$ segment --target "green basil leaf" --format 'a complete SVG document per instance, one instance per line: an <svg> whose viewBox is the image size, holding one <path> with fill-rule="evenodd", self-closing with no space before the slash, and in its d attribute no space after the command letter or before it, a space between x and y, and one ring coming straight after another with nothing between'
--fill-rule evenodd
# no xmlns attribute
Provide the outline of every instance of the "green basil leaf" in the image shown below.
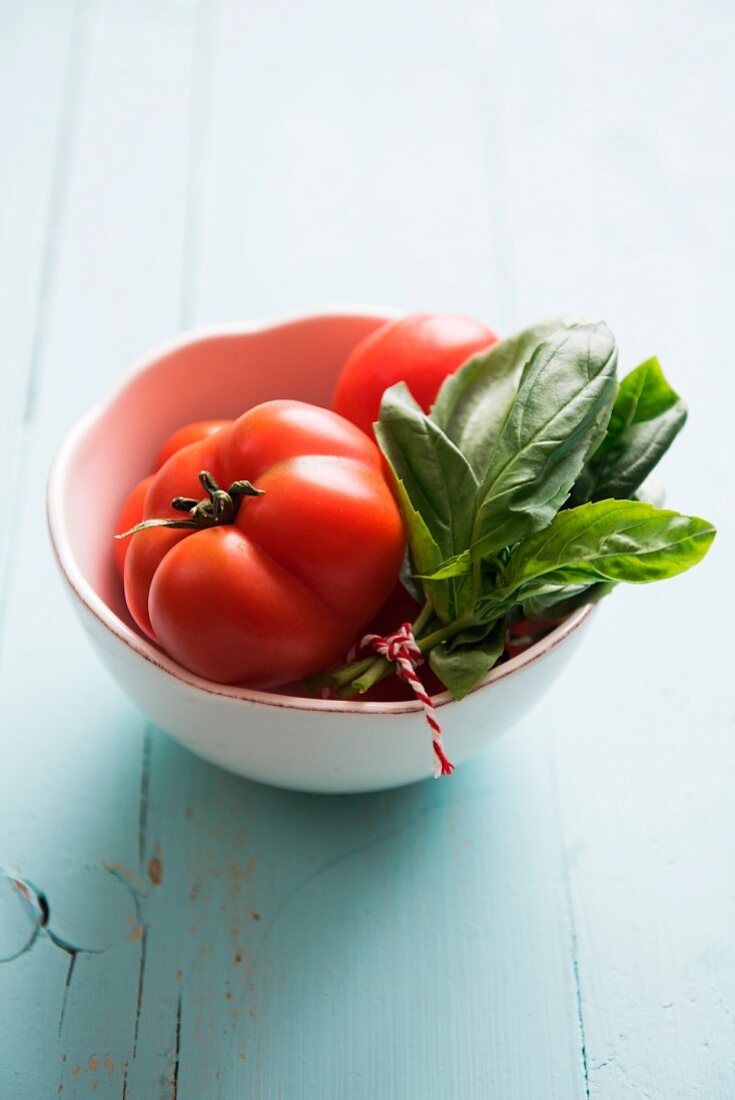
<svg viewBox="0 0 735 1100"><path fill-rule="evenodd" d="M446 643L439 644L430 651L429 662L433 671L456 699L461 699L476 687L494 666L504 652L505 623L502 619L479 641L473 641L450 649Z"/></svg>
<svg viewBox="0 0 735 1100"><path fill-rule="evenodd" d="M612 412L606 436L583 470L571 496L572 504L611 498L624 499L632 497L667 450L684 425L687 415L686 407L666 380L657 359L651 358L635 369L622 381Z"/></svg>
<svg viewBox="0 0 735 1100"><path fill-rule="evenodd" d="M608 437L605 441L602 450L609 449L610 439L620 435L624 429L634 424L651 420L680 403L680 397L667 382L657 358L653 357L641 364L629 373L623 380L611 416Z"/></svg>
<svg viewBox="0 0 735 1100"><path fill-rule="evenodd" d="M500 342L474 356L444 381L431 412L431 417L459 447L479 477L483 476L500 429L516 396L523 369L540 343L550 335L575 323L572 319L559 318L538 324Z"/></svg>
<svg viewBox="0 0 735 1100"><path fill-rule="evenodd" d="M477 502L477 479L464 456L438 425L423 412L403 382L388 389L382 399L380 417L375 429L380 446L405 494L415 516L407 519L409 540L416 565L422 574L435 569L439 562L433 561L428 571L424 563L434 555L426 552L427 533L438 548L443 560L465 550L469 544ZM461 612L462 593L466 587L462 581L450 581L452 614ZM418 549L413 543L418 536L424 547ZM419 528L416 515L421 517L423 528ZM438 615L441 609L435 605Z"/></svg>
<svg viewBox="0 0 735 1100"><path fill-rule="evenodd" d="M617 388L615 376L617 353L614 338L605 324L601 323L575 326L544 339L526 364L517 394L498 435L488 466L480 485L480 504L474 526L471 549L473 558L488 556L547 526L566 499L588 455L598 447L605 433Z"/></svg>
<svg viewBox="0 0 735 1100"><path fill-rule="evenodd" d="M705 520L655 508L642 502L610 500L588 504L561 512L546 530L522 541L498 577L497 593L500 598L518 597L521 602L546 595L568 585L582 585L596 581L646 583L674 576L693 566L703 558L716 534L714 528Z"/></svg>
<svg viewBox="0 0 735 1100"><path fill-rule="evenodd" d="M421 581L428 580L439 581L457 577L465 576L471 573L472 569L472 559L469 549L460 554L447 559L439 564L436 568L426 575L420 574Z"/></svg>
<svg viewBox="0 0 735 1100"><path fill-rule="evenodd" d="M421 579L426 597L430 599L438 617L444 622L448 622L452 614L452 586L446 582L431 580L430 575L441 562L442 554L440 549L419 512L414 508L403 483L393 471L396 489L404 520L411 558ZM402 581L407 588L405 577L401 577ZM424 602L422 597L418 602ZM404 559L404 572L406 564Z"/></svg>
<svg viewBox="0 0 735 1100"><path fill-rule="evenodd" d="M467 627L456 634L447 639L444 644L447 652L451 653L458 648L462 647L473 646L485 640L493 627L498 620L498 614L496 614L491 621L483 622L479 622L475 625Z"/></svg>
<svg viewBox="0 0 735 1100"><path fill-rule="evenodd" d="M529 596L522 604L524 618L532 619L553 619L562 618L586 605L596 603L612 592L615 587L614 582L597 582L590 585L578 586L565 586L537 596Z"/></svg>

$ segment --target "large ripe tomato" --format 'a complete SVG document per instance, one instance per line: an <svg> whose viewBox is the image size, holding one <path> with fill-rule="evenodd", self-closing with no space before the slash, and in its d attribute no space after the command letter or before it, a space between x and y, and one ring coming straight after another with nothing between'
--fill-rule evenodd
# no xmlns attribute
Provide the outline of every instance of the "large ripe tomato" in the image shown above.
<svg viewBox="0 0 735 1100"><path fill-rule="evenodd" d="M376 446L351 424L330 411L295 401L277 400L253 408L224 429L175 453L154 476L145 498L144 519L188 520L186 511L172 508L173 498L201 498L200 473L206 470L230 494L214 492L205 520L220 507L225 521L201 528L152 527L132 535L125 563L125 596L130 611L139 626L185 667L210 680L265 688L296 680L335 664L384 601L395 582L404 551L402 516L383 477L381 458ZM249 480L262 495L239 495L235 483Z"/></svg>
<svg viewBox="0 0 735 1100"><path fill-rule="evenodd" d="M399 381L405 382L417 402L428 412L444 379L477 352L497 342L497 334L477 321L458 314L412 314L385 324L365 338L354 348L343 368L333 397L332 408L372 436L372 425L378 419L381 399L385 390Z"/></svg>

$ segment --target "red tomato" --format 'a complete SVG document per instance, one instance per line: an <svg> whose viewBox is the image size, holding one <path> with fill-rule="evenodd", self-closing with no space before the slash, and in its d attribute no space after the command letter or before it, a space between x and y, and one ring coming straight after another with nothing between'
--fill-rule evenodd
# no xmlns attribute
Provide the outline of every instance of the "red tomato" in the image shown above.
<svg viewBox="0 0 735 1100"><path fill-rule="evenodd" d="M127 498L119 517L115 530L116 535L126 532L142 520L145 496L153 479L152 474L138 483ZM122 581L124 575L124 563L130 543L129 539L114 540L113 551L116 568Z"/></svg>
<svg viewBox="0 0 735 1100"><path fill-rule="evenodd" d="M496 343L498 338L494 332L476 320L453 314L415 314L385 324L361 341L353 350L342 369L332 401L332 408L372 436L372 425L378 418L381 399L385 390L399 381L404 381L417 402L428 412L444 379L475 353Z"/></svg>
<svg viewBox="0 0 735 1100"><path fill-rule="evenodd" d="M152 528L133 535L125 564L125 596L135 621L183 666L210 680L266 688L300 679L336 663L383 602L395 582L404 551L404 532L399 510L383 477L379 450L351 424L330 411L294 401L277 400L252 408L228 427L175 453L154 476L145 498L144 518L188 518L170 504L175 497L202 498L199 471L208 470L223 489L246 478L264 495L239 497L239 509L223 523L198 529Z"/></svg>
<svg viewBox="0 0 735 1100"><path fill-rule="evenodd" d="M159 470L169 458L184 447L216 433L233 422L229 420L210 420L190 423L174 432L166 441L159 452L154 465L154 470Z"/></svg>

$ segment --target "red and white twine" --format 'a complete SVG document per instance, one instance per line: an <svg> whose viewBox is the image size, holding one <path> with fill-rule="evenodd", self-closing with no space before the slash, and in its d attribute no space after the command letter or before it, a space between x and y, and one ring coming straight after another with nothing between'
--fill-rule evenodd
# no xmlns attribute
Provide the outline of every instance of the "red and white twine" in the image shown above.
<svg viewBox="0 0 735 1100"><path fill-rule="evenodd" d="M368 647L395 663L397 676L408 684L422 704L426 720L432 732L432 745L434 757L433 772L435 778L452 773L454 767L444 753L442 741L442 731L436 716L436 709L416 670L424 661L423 655L416 641L410 623L406 622L395 632L384 637L376 634L368 634L361 640L360 647Z"/></svg>

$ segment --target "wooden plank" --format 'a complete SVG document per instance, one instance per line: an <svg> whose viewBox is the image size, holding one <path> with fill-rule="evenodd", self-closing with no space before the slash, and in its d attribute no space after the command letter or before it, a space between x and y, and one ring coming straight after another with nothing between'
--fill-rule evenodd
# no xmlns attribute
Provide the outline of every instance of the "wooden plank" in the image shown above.
<svg viewBox="0 0 735 1100"><path fill-rule="evenodd" d="M13 1021L0 1035L0 1091L7 1097L65 1095L121 1096L135 1047L147 930L139 854L145 827L143 720L98 667L76 622L54 568L45 530L43 488L50 459L63 433L110 385L133 357L177 327L181 296L195 9L135 2L81 7L71 66L81 73L82 96L69 108L65 185L57 189L52 248L38 315L37 393L24 443L24 490L13 526L17 563L2 625L4 646L0 682L3 735L0 863L34 884L47 898L47 921L31 948L0 967L3 1004L13 1005ZM142 1095L155 1095L159 1082L153 1066ZM53 30L57 19L49 4L45 14Z"/></svg>
<svg viewBox="0 0 735 1100"><path fill-rule="evenodd" d="M327 0L304 6L277 0L267 5L224 4L215 55L210 169L205 176L201 261L195 315L198 320L249 317L331 301L353 301L474 313L502 323L498 307L503 295L494 212L499 180L483 154L492 134L486 128L484 72L497 64L496 45L473 4L434 0L428 3L353 5Z"/></svg>
<svg viewBox="0 0 735 1100"><path fill-rule="evenodd" d="M733 534L733 504L722 475L732 466L730 412L734 384L722 338L733 292L733 165L725 150L735 119L730 75L733 12L726 4L711 4L702 16L686 6L589 6L570 0L560 4L503 5L505 150L509 220L515 248L518 323L562 309L608 317L619 337L625 370L655 352L691 407L689 425L663 469L672 506L706 515L721 526L720 538L704 567L662 587L618 593L600 610L596 633L578 659L568 698L553 708L560 791L575 920L590 1095L601 1100L637 1095L657 1100L702 1095L723 1100L735 1091L732 1020L735 986L731 933L735 916L735 867L728 838L732 830L733 710L725 657L733 608L727 545Z"/></svg>
<svg viewBox="0 0 735 1100"><path fill-rule="evenodd" d="M71 62L72 50L80 44L74 40L73 0L52 4L37 2L3 5L0 9L0 139L0 257L0 375L3 385L3 400L0 406L0 461L5 492L12 495L19 472L19 459L28 405L32 394L32 377L40 356L42 302L47 298L52 267L56 230L55 216L60 204L66 176L70 121L78 95L78 82ZM0 526L0 610L6 588L11 525ZM76 38L82 28L77 20Z"/></svg>

